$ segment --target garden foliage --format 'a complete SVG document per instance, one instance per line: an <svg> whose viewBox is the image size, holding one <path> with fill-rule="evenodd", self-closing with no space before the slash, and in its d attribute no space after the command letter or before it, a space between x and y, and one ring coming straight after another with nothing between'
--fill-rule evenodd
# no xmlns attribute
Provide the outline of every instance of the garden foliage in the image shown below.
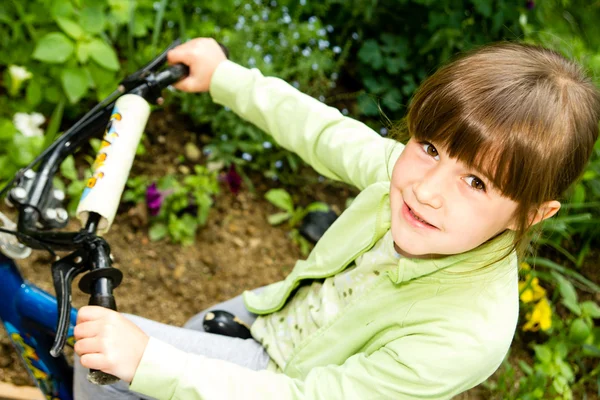
<svg viewBox="0 0 600 400"><path fill-rule="evenodd" d="M366 123L385 136L392 122L401 118L414 89L428 75L456 53L484 43L506 39L541 43L583 63L598 78L600 71L600 3L583 0L318 0L226 0L197 2L190 0L8 0L0 2L0 183L4 182L89 108L112 91L123 77L140 67L177 38L212 36L228 47L233 61L285 79L307 93ZM600 288L582 274L588 258L598 249L600 233L600 146L598 142L591 163L571 192L559 215L544 224L536 242L542 249L524 264L520 287L522 311L517 340L529 347L531 359L509 357L498 376L486 384L491 397L516 399L569 398L600 390L600 310L594 299ZM221 166L230 175L255 170L272 179L291 184L303 161L274 144L263 132L239 119L230 110L212 104L208 95L171 94L167 99L168 107L188 117L202 134L196 140L212 168L199 167L187 173L162 177L138 177L129 181L126 202L148 201L152 215L151 237L190 243L206 219L218 186L214 166ZM69 196L76 201L86 173L69 158L61 168ZM285 211L272 217L292 220L306 208L291 203L281 191L271 193L270 200ZM77 159L85 167L92 157L82 156Z"/></svg>

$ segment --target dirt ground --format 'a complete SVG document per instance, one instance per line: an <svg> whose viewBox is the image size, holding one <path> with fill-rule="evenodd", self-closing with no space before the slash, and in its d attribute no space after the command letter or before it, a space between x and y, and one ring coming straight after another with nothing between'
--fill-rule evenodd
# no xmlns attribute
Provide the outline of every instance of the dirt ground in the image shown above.
<svg viewBox="0 0 600 400"><path fill-rule="evenodd" d="M190 317L209 306L237 295L246 289L251 289L282 279L301 255L296 245L288 239L286 226L270 226L266 217L277 210L263 198L264 192L278 184L255 175L252 179L256 190L253 194L245 187L235 196L223 184L221 194L217 196L206 227L200 230L195 245L183 247L165 241L149 242L144 207L123 207L106 237L111 246L115 264L124 274L123 284L115 291L119 310L174 325L181 325ZM196 135L181 126L165 140L165 134L173 129L173 115L168 113L154 113L148 129L146 141L147 155L137 158L131 175L144 174L157 177L174 170L177 156L183 153L183 145L189 141L194 141L200 146L201 135ZM325 183L302 185L292 191L295 199L303 206L313 201L326 201L338 213L342 211L347 198L356 194L349 187ZM4 330L0 328L0 381L23 385L32 384L10 343ZM26 279L52 293L49 255L35 251L33 256L19 264ZM487 398L485 389L478 387L461 396L462 400ZM73 289L73 304L78 307L88 303L87 296ZM518 357L527 358L527 351L518 348L515 353ZM73 222L69 228L78 230L78 224ZM297 179L311 180L303 175Z"/></svg>

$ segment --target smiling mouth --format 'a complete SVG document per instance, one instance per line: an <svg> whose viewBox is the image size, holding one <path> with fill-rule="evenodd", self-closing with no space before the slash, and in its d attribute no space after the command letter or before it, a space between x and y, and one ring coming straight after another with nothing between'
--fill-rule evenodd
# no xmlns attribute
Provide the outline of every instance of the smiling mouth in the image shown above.
<svg viewBox="0 0 600 400"><path fill-rule="evenodd" d="M438 228L425 220L418 215L405 203L406 206L409 214L413 218L417 221L429 227L436 229L438 229Z"/></svg>

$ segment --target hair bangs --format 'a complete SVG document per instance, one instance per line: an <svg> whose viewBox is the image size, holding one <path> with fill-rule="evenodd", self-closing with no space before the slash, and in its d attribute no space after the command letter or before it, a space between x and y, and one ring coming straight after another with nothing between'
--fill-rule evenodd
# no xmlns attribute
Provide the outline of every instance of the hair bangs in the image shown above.
<svg viewBox="0 0 600 400"><path fill-rule="evenodd" d="M463 163L476 174L480 174L492 187L503 195L517 201L522 201L526 194L528 185L540 178L539 172L547 169L549 160L544 160L544 152L534 148L523 140L526 136L520 134L524 129L531 130L531 125L527 128L503 124L498 121L487 121L487 123L476 117L477 112L471 112L467 114L457 111L453 115L446 111L443 118L436 116L434 110L433 114L427 113L418 113L409 126L409 134L417 140L430 142L451 157ZM542 168L526 168L525 166L539 166ZM420 117L427 114L427 118Z"/></svg>

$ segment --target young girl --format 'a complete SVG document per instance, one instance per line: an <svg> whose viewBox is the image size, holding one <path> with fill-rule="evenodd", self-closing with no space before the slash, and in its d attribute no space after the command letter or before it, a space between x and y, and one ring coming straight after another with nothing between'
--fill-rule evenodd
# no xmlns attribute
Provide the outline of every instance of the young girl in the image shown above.
<svg viewBox="0 0 600 400"><path fill-rule="evenodd" d="M300 260L286 279L216 307L229 309L252 325L253 339L244 340L201 332L202 314L180 329L94 307L83 307L78 314L75 351L81 358L76 369L75 390L77 398L104 399L447 399L484 381L498 368L509 348L518 318L517 249L527 243L526 230L560 210L559 197L582 172L597 138L600 109L599 92L576 65L551 51L528 45L506 43L480 48L440 69L423 83L411 102L406 121L410 139L406 145L381 137L364 125L303 94L279 79L266 77L228 61L214 39L194 39L169 52L169 61L187 63L192 73L175 87L188 92L210 92L213 98L272 135L280 145L297 153L322 175L357 186L362 191L317 244L307 260ZM113 387L94 386L85 381L85 368L101 369L124 380Z"/></svg>

